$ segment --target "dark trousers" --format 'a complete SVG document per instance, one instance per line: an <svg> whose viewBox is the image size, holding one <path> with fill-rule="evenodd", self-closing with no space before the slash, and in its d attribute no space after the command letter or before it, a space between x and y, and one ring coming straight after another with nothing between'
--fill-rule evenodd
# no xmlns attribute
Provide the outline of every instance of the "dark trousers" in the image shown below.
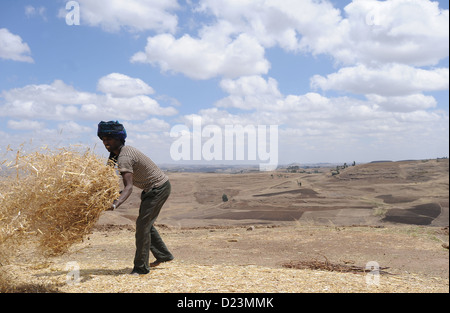
<svg viewBox="0 0 450 313"><path fill-rule="evenodd" d="M167 248L156 229L153 225L159 214L162 207L171 193L171 183L168 181L159 187L151 189L147 192L142 192L141 197L141 203L139 211L139 215L136 221L136 252L134 262L134 267L133 271L143 274L150 272L149 261L149 252L151 251L155 258L160 261L166 261L174 259L172 255Z"/></svg>

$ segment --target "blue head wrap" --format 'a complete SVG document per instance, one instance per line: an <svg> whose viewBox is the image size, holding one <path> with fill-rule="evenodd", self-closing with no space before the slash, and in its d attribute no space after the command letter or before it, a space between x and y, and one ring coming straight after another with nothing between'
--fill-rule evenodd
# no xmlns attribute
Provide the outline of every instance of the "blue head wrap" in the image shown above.
<svg viewBox="0 0 450 313"><path fill-rule="evenodd" d="M97 134L100 139L105 136L113 137L118 139L124 142L127 136L126 130L125 130L124 126L117 121L111 121L107 122L101 121L98 125L98 130Z"/></svg>

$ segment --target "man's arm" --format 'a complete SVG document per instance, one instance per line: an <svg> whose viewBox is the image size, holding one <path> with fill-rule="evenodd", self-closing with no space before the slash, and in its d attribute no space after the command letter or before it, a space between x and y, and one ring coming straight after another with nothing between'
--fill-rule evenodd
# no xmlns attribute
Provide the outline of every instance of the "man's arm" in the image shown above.
<svg viewBox="0 0 450 313"><path fill-rule="evenodd" d="M133 188L133 174L129 172L123 172L121 173L123 180L124 188L119 198L113 202L113 203L109 209L109 210L113 210L119 207L122 203L126 201L129 196L131 195Z"/></svg>

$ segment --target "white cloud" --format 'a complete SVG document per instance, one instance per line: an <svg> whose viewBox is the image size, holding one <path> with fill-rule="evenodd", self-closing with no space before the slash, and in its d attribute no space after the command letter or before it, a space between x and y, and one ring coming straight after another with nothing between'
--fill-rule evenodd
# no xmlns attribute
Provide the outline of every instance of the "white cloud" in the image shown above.
<svg viewBox="0 0 450 313"><path fill-rule="evenodd" d="M308 128L313 128L310 124L323 126L329 124L331 132L339 123L351 123L355 122L364 123L369 120L378 120L382 121L387 118L395 118L399 116L396 112L402 113L403 117L418 111L434 116L432 112L423 111L436 107L436 101L434 97L420 94L414 94L403 96L383 96L372 94L366 95L367 100L360 100L349 97L327 97L314 92L310 92L300 95L282 95L277 87L277 81L273 78L264 79L257 76L245 77L234 80L222 80L221 85L222 89L227 92L228 96L216 102L216 106L222 108L235 108L254 111L247 114L247 118L255 123L274 123L282 125L296 126L302 126L306 123ZM217 119L218 110L210 111L204 110L202 112L212 112Z"/></svg>
<svg viewBox="0 0 450 313"><path fill-rule="evenodd" d="M422 94L412 94L414 95L402 96L386 97L375 95L368 95L366 96L369 101L374 103L378 105L382 108L387 111L396 112L410 112L426 110L432 108L436 107L437 103L434 97L430 96L426 96Z"/></svg>
<svg viewBox="0 0 450 313"><path fill-rule="evenodd" d="M411 0L379 1L370 0L366 1L354 1L345 7L346 18L341 21L341 25L347 25L347 31L342 34L341 43L327 47L328 52L339 61L348 64L362 63L367 64L381 64L393 62L418 66L435 65L442 59L449 55L449 11L439 9L439 3L426 0Z"/></svg>
<svg viewBox="0 0 450 313"><path fill-rule="evenodd" d="M328 1L321 2L309 0L287 0L283 1L271 0L254 0L250 1L226 0L202 0L198 6L197 11L213 15L220 21L227 21L233 25L235 29L235 33L246 33L257 39L264 47L270 47L277 45L289 51L297 51L303 48L321 50L324 42L332 42L336 29L341 18L339 10L334 8ZM321 38L326 34L327 40Z"/></svg>
<svg viewBox="0 0 450 313"><path fill-rule="evenodd" d="M202 0L195 9L195 13L215 19L213 23L201 25L197 37L185 34L177 38L170 34L165 34L149 37L145 50L137 53L131 58L131 62L149 63L160 67L162 71L180 73L195 79L207 79L219 76L227 78L267 74L271 64L264 56L266 48L278 46L288 51L316 54L324 54L332 56L338 64L355 65L362 65L375 68L388 64L403 64L411 66L425 66L436 65L441 59L448 57L449 43L449 11L439 9L438 3L426 0L364 1L352 1L342 12L327 1L299 0L288 0L284 1L268 0L238 1L234 0Z"/></svg>
<svg viewBox="0 0 450 313"><path fill-rule="evenodd" d="M66 133L83 134L95 132L93 128L81 125L73 121L69 121L67 122L58 124L58 128L61 132Z"/></svg>
<svg viewBox="0 0 450 313"><path fill-rule="evenodd" d="M187 34L177 39L173 36L169 34L163 34L148 38L147 44L144 52L138 52L131 58L131 62L136 63L148 63L159 66L163 72L179 72L193 79L209 79L217 76L221 76L233 78L245 75L263 74L268 72L270 65L268 61L264 58L264 48L253 38L246 34L242 34L233 39L228 38L228 34L219 32L215 33L211 28L203 34L199 39L194 38Z"/></svg>
<svg viewBox="0 0 450 313"><path fill-rule="evenodd" d="M253 125L258 122L252 119L253 116L250 114L233 114L226 111L215 108L201 109L197 114L191 114L183 116L182 121L190 127L192 127L193 119L197 117L200 117L203 126L210 125L217 125L221 127L228 125Z"/></svg>
<svg viewBox="0 0 450 313"><path fill-rule="evenodd" d="M31 139L33 146L37 147L42 145L59 146L77 143L86 145L99 144L96 136L96 124L102 120L120 120L129 132L127 143L135 144L139 146L150 155L166 159L169 151L168 142L170 125L165 121L154 116L171 116L177 114L177 110L172 107L161 107L157 101L148 96L140 93L154 92L152 88L141 80L117 73L113 73L100 78L98 83L99 89L106 93L92 93L80 91L60 80L56 80L50 84L31 85L4 91L0 94L0 121L4 120L10 131L7 136L0 137L0 147L10 144L17 148L23 141L24 135ZM161 152L147 147L156 145L163 147ZM98 153L102 154L106 151L99 145ZM130 88L129 96L126 96L125 85ZM118 87L114 93L114 86Z"/></svg>
<svg viewBox="0 0 450 313"><path fill-rule="evenodd" d="M299 162L350 162L354 160L361 162L367 162L388 157L394 160L443 156L448 148L448 114L418 110L411 112L390 112L382 110L366 101L355 103L354 99L344 98L335 98L321 99L317 96L313 96L299 95L298 110L286 112L277 112L255 111L244 114L235 114L216 108L200 110L197 114L184 115L184 122L190 131L192 131L192 119L200 116L203 128L209 125L219 126L223 133L226 125L240 125L244 127L250 125L279 125L279 157L280 163ZM319 99L321 103L315 104L314 98ZM208 138L203 138L204 143Z"/></svg>
<svg viewBox="0 0 450 313"><path fill-rule="evenodd" d="M30 55L31 51L27 43L23 42L21 37L17 35L11 33L8 29L4 28L0 28L0 58L12 60L17 61L33 63L34 61Z"/></svg>
<svg viewBox="0 0 450 313"><path fill-rule="evenodd" d="M29 18L34 17L32 16L38 15L45 21L47 21L46 12L46 8L42 6L38 8L36 8L30 5L27 5L25 8L25 15Z"/></svg>
<svg viewBox="0 0 450 313"><path fill-rule="evenodd" d="M288 117L290 113L301 112L305 112L324 111L329 110L330 103L329 99L317 93L312 92L301 95L282 95L278 88L278 83L275 79L270 77L266 80L259 76L251 76L247 77L242 77L235 80L227 79L222 80L220 84L223 90L230 95L219 100L214 104L218 107L227 108L237 108L243 110L253 110L265 113L275 117L279 114L283 116ZM278 122L284 123L284 119Z"/></svg>
<svg viewBox="0 0 450 313"><path fill-rule="evenodd" d="M297 95L282 95L278 89L276 80L272 78L266 79L256 76L232 80L226 79L221 81L221 88L230 95L216 102L216 108L200 110L197 114L184 115L184 121L188 127L192 126L192 117L201 116L203 125L217 125L222 128L226 125L279 125L280 147L280 162L307 161L311 162L328 161L335 161L353 151L355 160L371 161L389 154L393 159L422 158L436 150L436 156L443 155L448 142L448 113L437 110L429 110L436 107L435 97L418 94L403 96L391 96L367 95L366 101L348 97L327 97L313 92ZM264 94L266 99L272 99L274 102L260 102L256 100L259 94ZM236 108L247 111L243 113L229 113L226 108Z"/></svg>
<svg viewBox="0 0 450 313"><path fill-rule="evenodd" d="M8 128L15 130L37 130L42 129L45 127L45 123L31 120L18 120L20 121L14 120L8 120L7 125Z"/></svg>
<svg viewBox="0 0 450 313"><path fill-rule="evenodd" d="M139 95L126 97L121 93L121 97L117 97L111 94L98 94L79 91L60 80L55 80L52 84L30 85L5 91L0 94L3 99L0 103L0 116L6 116L14 118L27 119L61 120L70 120L79 118L90 120L120 119L127 120L141 120L151 116L157 115L168 116L176 114L177 110L172 107L161 107L157 101L145 95ZM103 90L109 90L110 85L106 84L110 81L111 76L105 76L103 82L102 86ZM130 78L125 81L137 83L138 80ZM150 87L147 84L143 87ZM118 82L114 79L114 83Z"/></svg>
<svg viewBox="0 0 450 313"><path fill-rule="evenodd" d="M233 107L245 110L249 110L257 108L265 108L270 109L270 107L276 104L277 100L282 96L278 88L278 84L276 80L270 77L267 81L263 78L259 76L244 76L235 80L229 79L225 79L220 82L221 89L231 95L218 101L215 105L219 107Z"/></svg>
<svg viewBox="0 0 450 313"><path fill-rule="evenodd" d="M131 58L131 62L149 63L160 67L162 71L180 73L195 79L209 79L215 77L235 78L245 76L267 74L270 68L270 63L265 57L265 48L278 45L289 51L311 50L310 44L322 50L321 45L334 41L334 31L339 20L339 10L335 9L328 2L318 3L310 0L294 1L259 1L201 1L196 9L197 13L207 16L212 15L217 21L212 24L204 25L199 29L197 38L187 34L177 38L170 34L162 34L148 38L145 50L137 53ZM316 36L321 32L326 34L326 38Z"/></svg>
<svg viewBox="0 0 450 313"><path fill-rule="evenodd" d="M55 80L52 84L30 85L20 88L16 88L2 92L1 97L5 100L0 103L0 116L6 116L27 119L37 118L44 119L60 120L69 119L72 114L77 114L79 110L78 106L83 103L97 103L97 95L83 92L79 92L71 86L67 85L61 80Z"/></svg>
<svg viewBox="0 0 450 313"><path fill-rule="evenodd" d="M136 78L132 78L126 75L118 73L112 73L105 76L100 79L97 86L98 90L106 94L110 94L115 97L130 97L140 95L144 95L153 94L154 92L153 88L148 85L140 79Z"/></svg>
<svg viewBox="0 0 450 313"><path fill-rule="evenodd" d="M155 118L151 118L140 123L133 122L133 123L125 121L123 124L127 131L129 131L139 133L147 133L164 131L168 131L170 128L170 124L163 120Z"/></svg>
<svg viewBox="0 0 450 313"><path fill-rule="evenodd" d="M226 79L222 80L220 83L221 88L228 93L233 95L244 96L256 94L273 96L277 97L281 95L280 91L278 89L278 83L274 78L270 78L266 81L260 76L244 76L236 80Z"/></svg>
<svg viewBox="0 0 450 313"><path fill-rule="evenodd" d="M394 62L420 66L437 64L441 59L448 56L449 46L449 14L448 10L441 10L438 3L425 0L397 0L393 1L355 0L345 7L343 12L335 8L328 1L294 0L279 1L273 0L236 1L222 0L202 0L197 11L215 16L221 24L224 20L232 24L234 34L245 33L253 37L266 48L277 45L288 51L301 51L316 54L327 54L333 56L337 62L348 64L381 64Z"/></svg>
<svg viewBox="0 0 450 313"><path fill-rule="evenodd" d="M381 67L373 68L361 64L353 67L346 67L341 69L336 73L331 74L326 77L315 75L311 80L311 87L326 90L338 90L350 92L358 94L376 94L386 96L394 96L414 94L420 92L431 91L448 90L449 86L449 68L439 68L430 70L426 70L400 64L388 64Z"/></svg>
<svg viewBox="0 0 450 313"><path fill-rule="evenodd" d="M162 1L156 0L130 0L126 1L118 0L98 0L94 1L88 0L78 0L80 6L81 24L86 24L90 26L99 26L103 29L110 32L116 32L123 29L135 32L140 31L153 30L159 32L166 32L175 33L178 21L176 14L171 13L179 8L177 0L166 0ZM63 8L59 15L63 18L67 13Z"/></svg>

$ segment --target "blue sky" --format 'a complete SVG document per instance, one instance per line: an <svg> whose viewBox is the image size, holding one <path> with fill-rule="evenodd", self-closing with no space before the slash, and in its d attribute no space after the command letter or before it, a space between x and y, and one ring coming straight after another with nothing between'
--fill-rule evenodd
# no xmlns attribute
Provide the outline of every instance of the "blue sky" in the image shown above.
<svg viewBox="0 0 450 313"><path fill-rule="evenodd" d="M204 125L215 125L222 129L227 125L278 125L278 160L280 164L328 162L368 162L381 159L393 160L434 158L448 156L449 92L449 20L448 1L408 0L356 0L352 1L272 0L169 0L165 1L151 0L79 0L80 25L67 25L65 15L74 13L73 9L66 10L66 1L6 0L0 2L0 154L9 145L16 147L32 139L34 145L62 146L81 143L96 148L99 154L106 155L96 135L96 126L100 120L119 120L127 126L129 136L127 143L143 150L158 163L175 163L169 149L176 139L169 134L174 125L185 125L191 130L193 117L201 117ZM219 159L215 163L228 163Z"/></svg>

